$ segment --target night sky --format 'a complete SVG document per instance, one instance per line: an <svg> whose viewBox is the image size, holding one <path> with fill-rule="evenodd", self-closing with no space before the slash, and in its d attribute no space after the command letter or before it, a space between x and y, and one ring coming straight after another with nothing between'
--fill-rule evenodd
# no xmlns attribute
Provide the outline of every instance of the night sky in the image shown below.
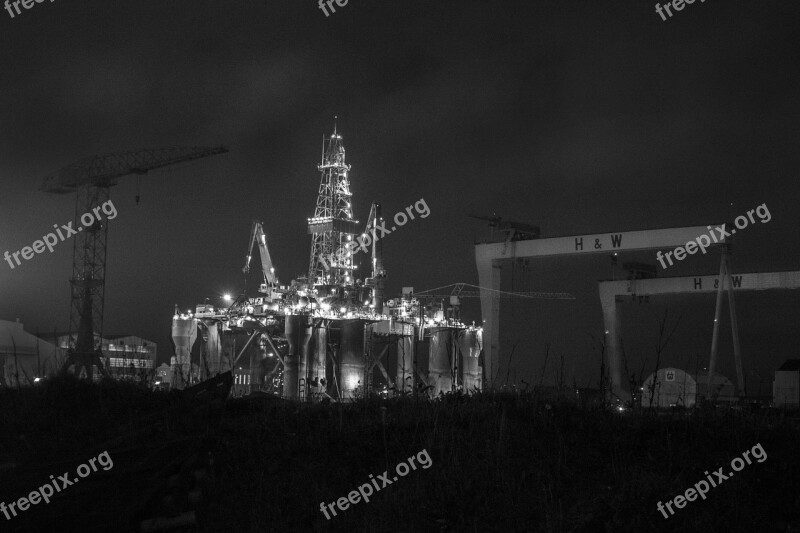
<svg viewBox="0 0 800 533"><path fill-rule="evenodd" d="M172 170L124 178L111 192L119 216L110 223L107 268L105 334L136 334L158 342L161 362L171 355L170 326L175 303L183 310L240 290L251 219L262 219L281 283L307 271L310 245L305 223L314 210L322 136L331 134L336 114L347 152L356 217L365 221L371 201L380 201L387 218L423 197L432 212L384 238L389 297L408 285L421 290L461 281L477 284L473 243L488 238L488 228L466 213L491 214L540 226L545 237L716 223L733 218L766 202L772 217L739 233L732 263L736 272L800 270L797 205L800 128L798 2L697 1L663 22L650 1L350 1L327 18L314 0L259 2L59 0L37 4L13 18L0 10L0 181L0 252L19 250L74 217L74 195L48 195L37 190L44 176L84 156L148 147L224 144L231 152ZM501 328L504 362L516 342L509 379L553 382L556 361L563 353L568 383L595 384L598 365L590 336L603 336L596 281L613 275L607 255L582 258L538 260L506 269L505 290L572 291L577 301L504 301ZM72 241L67 241L12 270L0 262L0 319L21 320L29 332L68 328ZM643 304L625 304L623 342L637 372L645 356L651 372L659 318L665 310L681 323L663 363L692 370L708 360L714 297L685 296ZM787 357L798 357L796 334L800 300L797 292L740 293L737 300L748 381L762 375L771 389L771 371ZM694 256L667 271L666 276L717 273L719 256ZM734 379L728 319L723 320L720 371ZM481 320L477 300L462 309L465 320ZM620 259L655 262L654 253L628 254ZM540 376L547 342L552 346L545 377Z"/></svg>

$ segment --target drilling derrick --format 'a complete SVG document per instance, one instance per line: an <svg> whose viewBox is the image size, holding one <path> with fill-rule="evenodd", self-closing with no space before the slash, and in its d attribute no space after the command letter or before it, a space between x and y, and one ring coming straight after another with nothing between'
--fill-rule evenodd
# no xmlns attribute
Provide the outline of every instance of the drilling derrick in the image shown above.
<svg viewBox="0 0 800 533"><path fill-rule="evenodd" d="M351 167L345 163L345 151L341 137L335 129L329 139L323 139L322 159L318 168L322 174L314 217L308 219L308 233L313 235L311 249L309 269L309 282L313 285L354 285L352 252L347 247L354 248L353 235L359 232L357 227L358 221L353 219L352 198L348 177L348 173Z"/></svg>

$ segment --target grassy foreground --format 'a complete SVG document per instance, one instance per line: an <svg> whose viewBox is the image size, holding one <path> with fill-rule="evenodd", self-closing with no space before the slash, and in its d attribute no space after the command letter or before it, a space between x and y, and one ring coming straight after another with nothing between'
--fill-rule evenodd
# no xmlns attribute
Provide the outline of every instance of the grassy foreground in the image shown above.
<svg viewBox="0 0 800 533"><path fill-rule="evenodd" d="M615 532L620 531L800 531L800 459L796 450L800 435L796 420L777 410L754 413L705 411L653 413L582 410L566 400L547 403L532 394L480 394L469 398L453 397L438 401L366 400L347 405L302 405L266 397L229 400L221 412L196 412L176 394L155 393L132 386L110 383L91 385L67 379L54 381L34 390L0 390L0 480L7 480L66 458L90 457L105 446L112 458L133 446L190 438L208 443L212 464L197 513L199 527L185 531L467 531ZM666 520L655 505L674 498L718 468L730 472L730 461L760 442L768 459L749 466ZM321 502L332 503L387 470L392 480L396 465L425 449L433 460L430 469L417 469L350 508L327 520L319 508ZM80 506L80 492L59 494L68 505ZM0 490L0 498L11 502L19 491ZM52 510L41 505L26 512L46 516ZM110 490L103 493L109 502L120 495ZM13 524L0 515L3 528Z"/></svg>

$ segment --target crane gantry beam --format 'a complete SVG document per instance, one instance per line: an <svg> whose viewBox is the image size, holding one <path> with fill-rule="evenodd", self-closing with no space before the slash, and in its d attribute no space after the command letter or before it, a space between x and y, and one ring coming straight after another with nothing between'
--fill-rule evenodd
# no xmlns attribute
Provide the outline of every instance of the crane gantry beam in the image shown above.
<svg viewBox="0 0 800 533"><path fill-rule="evenodd" d="M80 376L84 370L88 378L92 380L93 366L97 366L101 373L108 375L101 359L102 352L96 344L94 334L102 336L107 238L107 224L96 219L91 226L83 228L79 222L82 215L88 213L109 201L110 187L116 185L120 178L133 174L142 175L149 171L228 152L227 147L175 147L129 151L83 158L45 177L40 188L43 192L62 194L76 192L75 226L82 232L75 234L73 253L73 272L71 280L71 295L69 345L68 356L63 368L68 370L74 366L74 372ZM77 337L73 344L72 333Z"/></svg>

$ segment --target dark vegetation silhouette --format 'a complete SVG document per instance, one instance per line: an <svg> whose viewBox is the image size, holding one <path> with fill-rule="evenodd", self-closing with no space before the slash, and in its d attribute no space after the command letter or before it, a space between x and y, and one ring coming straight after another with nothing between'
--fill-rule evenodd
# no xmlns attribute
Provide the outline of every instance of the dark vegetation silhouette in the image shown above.
<svg viewBox="0 0 800 533"><path fill-rule="evenodd" d="M35 489L51 475L65 472L107 448L116 465L110 472L88 476L79 490L66 490L47 506L35 505L25 513L62 530L101 530L104 508L132 520L140 518L142 504L165 510L166 501L180 509L180 493L170 488L203 473L202 491L185 489L198 499L195 531L470 531L786 531L800 524L793 510L797 491L787 490L800 467L795 448L800 432L793 414L774 410L746 411L704 409L617 413L594 405L581 410L571 396L523 383L507 392L448 393L430 401L413 394L391 399L361 392L358 402L301 404L263 394L237 399L206 401L175 392L153 392L140 385L106 380L93 384L59 376L34 387L0 389L0 474L4 478L0 499L9 502ZM656 509L656 502L673 498L704 477L702 472L723 466L759 441L767 452L767 462L750 465L702 501L693 502L666 521ZM328 521L319 510L320 502L333 502L373 476L388 470L424 448L432 456L432 468L415 471ZM128 506L113 503L124 498Z"/></svg>

